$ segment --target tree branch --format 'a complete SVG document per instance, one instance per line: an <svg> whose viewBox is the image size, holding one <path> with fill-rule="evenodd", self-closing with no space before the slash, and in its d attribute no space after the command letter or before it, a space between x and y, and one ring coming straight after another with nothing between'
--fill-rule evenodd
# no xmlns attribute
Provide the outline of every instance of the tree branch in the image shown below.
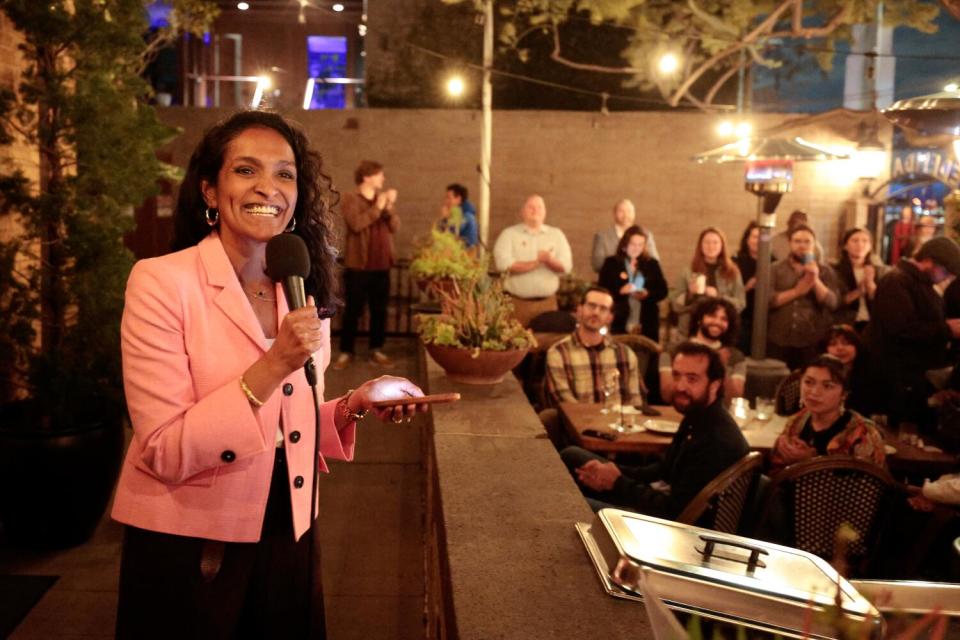
<svg viewBox="0 0 960 640"><path fill-rule="evenodd" d="M726 49L716 54L703 63L694 71L689 75L685 79L668 100L669 105L675 107L679 104L680 99L687 93L695 82L707 71L715 65L721 60L744 48L745 42L737 42Z"/></svg>
<svg viewBox="0 0 960 640"><path fill-rule="evenodd" d="M705 96L704 101L707 105L711 105L719 89L734 75L747 64L744 62L738 62L722 75L714 84Z"/></svg>
<svg viewBox="0 0 960 640"><path fill-rule="evenodd" d="M745 36L742 40L743 43L753 43L760 35L773 29L782 14L792 7L799 5L802 7L802 0L785 0L774 10L752 31Z"/></svg>
<svg viewBox="0 0 960 640"><path fill-rule="evenodd" d="M746 49L750 56L756 64L772 69L779 68L783 64L779 61L765 59L760 53L756 46L751 45L746 47Z"/></svg>
<svg viewBox="0 0 960 640"><path fill-rule="evenodd" d="M721 32L729 35L735 37L739 35L736 29L725 23L718 18L708 13L699 7L694 0L688 0L688 6L692 14L714 29Z"/></svg>
<svg viewBox="0 0 960 640"><path fill-rule="evenodd" d="M831 34L838 28L845 17L847 12L847 7L841 7L838 11L826 24L821 27L812 27L804 28L802 25L802 2L798 2L798 8L795 10L793 24L793 37L802 37L808 39L825 37Z"/></svg>
<svg viewBox="0 0 960 640"><path fill-rule="evenodd" d="M554 27L553 32L554 48L551 54L551 59L559 63L571 68L602 73L629 75L635 75L643 72L639 69L630 67L612 67L583 63L579 63L568 59L563 56L560 49L559 31Z"/></svg>

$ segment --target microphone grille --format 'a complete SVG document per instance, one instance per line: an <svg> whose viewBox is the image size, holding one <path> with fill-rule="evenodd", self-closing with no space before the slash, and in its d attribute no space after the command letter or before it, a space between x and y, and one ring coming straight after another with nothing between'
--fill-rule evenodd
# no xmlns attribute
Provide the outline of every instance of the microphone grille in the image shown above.
<svg viewBox="0 0 960 640"><path fill-rule="evenodd" d="M268 276L275 281L280 281L292 276L298 276L305 279L310 275L310 256L306 245L302 238L292 233L282 233L275 236L266 244L266 267Z"/></svg>

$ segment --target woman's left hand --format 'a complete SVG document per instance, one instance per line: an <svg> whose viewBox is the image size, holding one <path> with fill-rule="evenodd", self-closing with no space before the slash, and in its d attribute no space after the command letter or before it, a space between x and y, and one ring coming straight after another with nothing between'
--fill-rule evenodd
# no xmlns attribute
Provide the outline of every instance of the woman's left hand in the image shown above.
<svg viewBox="0 0 960 640"><path fill-rule="evenodd" d="M419 387L405 378L394 376L385 375L365 382L353 392L350 401L350 411L369 410L376 414L382 421L401 422L405 417L410 421L418 411L425 412L430 408L427 404L417 404L413 402L392 407L380 408L373 408L373 403L378 401L411 398L411 400L424 395Z"/></svg>

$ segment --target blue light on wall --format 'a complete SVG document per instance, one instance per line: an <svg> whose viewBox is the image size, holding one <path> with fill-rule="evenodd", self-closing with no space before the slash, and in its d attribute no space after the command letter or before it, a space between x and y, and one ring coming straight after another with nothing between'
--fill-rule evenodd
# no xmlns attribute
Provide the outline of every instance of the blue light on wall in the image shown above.
<svg viewBox="0 0 960 640"><path fill-rule="evenodd" d="M345 84L325 84L322 79L346 78L347 37L343 36L307 36L308 72L310 77L317 79L309 109L345 109Z"/></svg>
<svg viewBox="0 0 960 640"><path fill-rule="evenodd" d="M156 1L146 6L149 17L151 29L158 29L170 26L168 18L170 12L172 8L168 2Z"/></svg>

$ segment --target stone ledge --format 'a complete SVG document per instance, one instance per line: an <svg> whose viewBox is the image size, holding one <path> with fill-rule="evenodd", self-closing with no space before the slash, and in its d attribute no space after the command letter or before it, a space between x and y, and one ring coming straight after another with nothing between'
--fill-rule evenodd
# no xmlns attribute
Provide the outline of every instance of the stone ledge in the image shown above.
<svg viewBox="0 0 960 640"><path fill-rule="evenodd" d="M500 385L478 386L453 384L421 348L425 387L432 393L459 391L463 397L459 403L432 406L433 431L428 439L428 496L429 556L436 562L427 587L430 637L480 638L571 638L599 636L607 638L653 638L643 606L605 595L573 525L577 521L589 521L592 515L570 475L566 471L516 381L511 375Z"/></svg>

